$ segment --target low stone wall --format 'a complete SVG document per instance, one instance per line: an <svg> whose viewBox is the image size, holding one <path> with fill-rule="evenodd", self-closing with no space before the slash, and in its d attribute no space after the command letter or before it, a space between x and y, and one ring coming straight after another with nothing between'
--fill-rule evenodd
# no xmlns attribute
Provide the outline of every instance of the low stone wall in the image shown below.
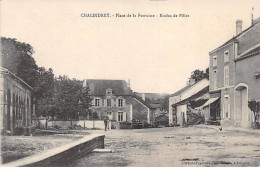
<svg viewBox="0 0 260 170"><path fill-rule="evenodd" d="M58 126L62 128L60 129L68 129L70 127L77 126L81 126L83 128L85 127L87 129L105 129L104 121L102 120L77 120L73 121L67 120L61 121L51 120L53 121L48 121L47 124L48 128L55 126ZM34 122L33 124L37 127L44 129L46 128L46 120L34 120ZM109 123L109 127L111 127L111 120Z"/></svg>
<svg viewBox="0 0 260 170"><path fill-rule="evenodd" d="M89 153L95 149L98 148L104 148L104 139L105 135L99 135L91 134L93 135L86 136L71 143L52 149L46 151L42 153L23 158L6 164L1 165L7 167L37 167L62 166L66 165L66 163L74 159L80 158L81 157Z"/></svg>

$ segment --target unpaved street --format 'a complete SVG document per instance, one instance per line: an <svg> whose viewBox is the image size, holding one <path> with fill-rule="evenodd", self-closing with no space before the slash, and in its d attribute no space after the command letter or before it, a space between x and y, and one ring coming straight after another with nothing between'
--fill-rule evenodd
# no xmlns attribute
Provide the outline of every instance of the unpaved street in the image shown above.
<svg viewBox="0 0 260 170"><path fill-rule="evenodd" d="M123 130L97 131L90 131L93 133L103 133L106 135L105 140L105 147L113 150L113 153L93 153L74 161L69 164L63 166L260 166L260 139L258 131L246 132L230 130L224 128L220 132L217 127L197 126L193 127L183 128L177 127L149 129Z"/></svg>

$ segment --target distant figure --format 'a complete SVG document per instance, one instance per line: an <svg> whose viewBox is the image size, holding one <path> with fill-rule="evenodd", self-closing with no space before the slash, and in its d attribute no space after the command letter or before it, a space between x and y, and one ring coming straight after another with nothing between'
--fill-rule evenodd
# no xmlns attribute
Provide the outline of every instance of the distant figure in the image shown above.
<svg viewBox="0 0 260 170"><path fill-rule="evenodd" d="M222 127L218 129L220 130L221 131L222 131Z"/></svg>
<svg viewBox="0 0 260 170"><path fill-rule="evenodd" d="M109 120L108 117L105 117L104 122L105 128L105 132L107 129Z"/></svg>

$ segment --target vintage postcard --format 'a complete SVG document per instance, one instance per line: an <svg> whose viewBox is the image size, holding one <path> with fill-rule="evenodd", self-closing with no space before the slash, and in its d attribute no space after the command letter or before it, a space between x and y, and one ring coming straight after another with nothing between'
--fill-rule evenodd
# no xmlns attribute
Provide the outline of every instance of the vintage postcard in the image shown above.
<svg viewBox="0 0 260 170"><path fill-rule="evenodd" d="M256 167L260 166L260 23L260 0L135 0L33 0L0 0L1 71L0 82L0 129L1 167Z"/></svg>

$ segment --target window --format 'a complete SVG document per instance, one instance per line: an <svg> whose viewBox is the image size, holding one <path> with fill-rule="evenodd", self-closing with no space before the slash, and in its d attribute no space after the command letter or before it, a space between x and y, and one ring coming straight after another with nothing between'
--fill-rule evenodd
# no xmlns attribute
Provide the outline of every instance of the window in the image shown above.
<svg viewBox="0 0 260 170"><path fill-rule="evenodd" d="M229 86L229 68L227 65L224 69L224 85L225 87Z"/></svg>
<svg viewBox="0 0 260 170"><path fill-rule="evenodd" d="M118 107L123 107L123 99L118 99Z"/></svg>
<svg viewBox="0 0 260 170"><path fill-rule="evenodd" d="M118 119L119 123L121 121L123 121L123 112L118 112Z"/></svg>
<svg viewBox="0 0 260 170"><path fill-rule="evenodd" d="M112 95L112 89L107 89L106 91L106 95Z"/></svg>
<svg viewBox="0 0 260 170"><path fill-rule="evenodd" d="M111 99L107 99L107 107L111 107Z"/></svg>
<svg viewBox="0 0 260 170"><path fill-rule="evenodd" d="M107 112L107 115L112 115L112 112Z"/></svg>
<svg viewBox="0 0 260 170"><path fill-rule="evenodd" d="M213 56L213 67L216 66L217 66L217 56Z"/></svg>
<svg viewBox="0 0 260 170"><path fill-rule="evenodd" d="M230 118L230 105L229 96L227 95L224 96L223 112L223 118Z"/></svg>
<svg viewBox="0 0 260 170"><path fill-rule="evenodd" d="M229 51L225 51L224 54L224 62L229 62Z"/></svg>
<svg viewBox="0 0 260 170"><path fill-rule="evenodd" d="M95 99L95 106L98 107L100 106L100 99Z"/></svg>
<svg viewBox="0 0 260 170"><path fill-rule="evenodd" d="M118 122L126 121L126 113L124 112L118 112L117 119Z"/></svg>
<svg viewBox="0 0 260 170"><path fill-rule="evenodd" d="M217 89L218 85L218 80L217 82L218 79L217 70L214 70L213 73L213 83L214 87L212 88Z"/></svg>

